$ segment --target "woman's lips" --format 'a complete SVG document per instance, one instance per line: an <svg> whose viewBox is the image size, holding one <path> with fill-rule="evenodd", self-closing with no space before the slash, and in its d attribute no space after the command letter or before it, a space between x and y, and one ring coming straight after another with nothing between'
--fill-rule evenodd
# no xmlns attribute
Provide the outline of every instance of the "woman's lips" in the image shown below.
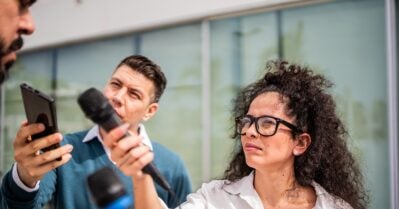
<svg viewBox="0 0 399 209"><path fill-rule="evenodd" d="M246 143L244 147L246 151L247 150L249 151L256 150L264 150L260 147L255 145L256 144L250 143Z"/></svg>

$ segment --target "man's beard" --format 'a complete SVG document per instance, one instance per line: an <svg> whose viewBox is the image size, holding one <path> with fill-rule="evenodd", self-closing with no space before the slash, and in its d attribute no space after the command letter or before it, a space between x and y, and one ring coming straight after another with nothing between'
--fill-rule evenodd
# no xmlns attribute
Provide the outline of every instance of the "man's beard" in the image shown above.
<svg viewBox="0 0 399 209"><path fill-rule="evenodd" d="M20 35L16 40L15 39L8 48L7 50L4 41L5 40L0 37L0 86L8 76L8 71L12 66L14 63L14 61L10 61L6 63L4 63L3 57L12 52L15 51L19 50L23 45L23 40Z"/></svg>

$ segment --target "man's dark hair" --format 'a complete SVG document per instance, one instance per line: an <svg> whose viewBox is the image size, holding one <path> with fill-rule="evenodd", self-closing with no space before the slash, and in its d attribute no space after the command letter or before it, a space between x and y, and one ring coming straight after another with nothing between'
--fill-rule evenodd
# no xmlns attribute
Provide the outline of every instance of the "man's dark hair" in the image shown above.
<svg viewBox="0 0 399 209"><path fill-rule="evenodd" d="M333 84L323 76L315 74L311 69L283 61L272 61L267 64L267 72L264 77L242 89L238 96L234 101L233 113L233 117L240 117L247 114L251 103L256 97L266 92L278 92L284 99L280 99L286 107L287 114L296 118L295 124L311 136L312 141L306 152L299 156L295 157L294 167L295 177L299 184L305 186L310 186L313 181L317 182L328 192L341 198L347 202L355 209L365 209L368 203L368 196L363 184L363 177L358 165L354 157L348 149L346 141L348 134L341 119L337 115L335 102L328 90ZM236 140L237 146L229 165L225 172L224 177L232 182L236 181L246 176L254 170L246 164L245 156L240 142L239 135L234 132L231 136Z"/></svg>
<svg viewBox="0 0 399 209"><path fill-rule="evenodd" d="M155 89L154 95L153 102L158 102L166 87L167 81L165 76L160 67L152 61L146 57L141 55L133 55L123 59L117 67L118 68L123 65L125 65L131 68L132 70L140 73L153 82Z"/></svg>

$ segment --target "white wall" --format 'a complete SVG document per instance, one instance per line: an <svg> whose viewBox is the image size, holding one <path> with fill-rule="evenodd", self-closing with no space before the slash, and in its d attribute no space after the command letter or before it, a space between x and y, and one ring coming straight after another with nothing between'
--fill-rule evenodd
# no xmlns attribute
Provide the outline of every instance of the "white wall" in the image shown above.
<svg viewBox="0 0 399 209"><path fill-rule="evenodd" d="M26 40L25 50L48 46L57 45L105 36L108 36L132 31L148 29L165 25L191 21L224 14L231 12L242 11L266 7L277 6L300 1L301 0L140 0L142 1L134 0L38 0L36 4L32 7L32 13L36 23L37 29L35 33Z"/></svg>

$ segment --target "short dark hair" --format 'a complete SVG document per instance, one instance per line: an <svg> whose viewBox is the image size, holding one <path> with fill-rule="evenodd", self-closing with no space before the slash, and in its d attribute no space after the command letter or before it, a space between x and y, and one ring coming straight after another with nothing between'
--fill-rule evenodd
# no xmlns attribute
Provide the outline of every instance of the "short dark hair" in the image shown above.
<svg viewBox="0 0 399 209"><path fill-rule="evenodd" d="M140 55L133 55L125 58L118 64L117 68L118 68L123 65L125 65L131 68L132 70L140 73L153 82L155 89L153 101L157 103L162 95L166 87L167 81L165 76L160 67L147 57Z"/></svg>

